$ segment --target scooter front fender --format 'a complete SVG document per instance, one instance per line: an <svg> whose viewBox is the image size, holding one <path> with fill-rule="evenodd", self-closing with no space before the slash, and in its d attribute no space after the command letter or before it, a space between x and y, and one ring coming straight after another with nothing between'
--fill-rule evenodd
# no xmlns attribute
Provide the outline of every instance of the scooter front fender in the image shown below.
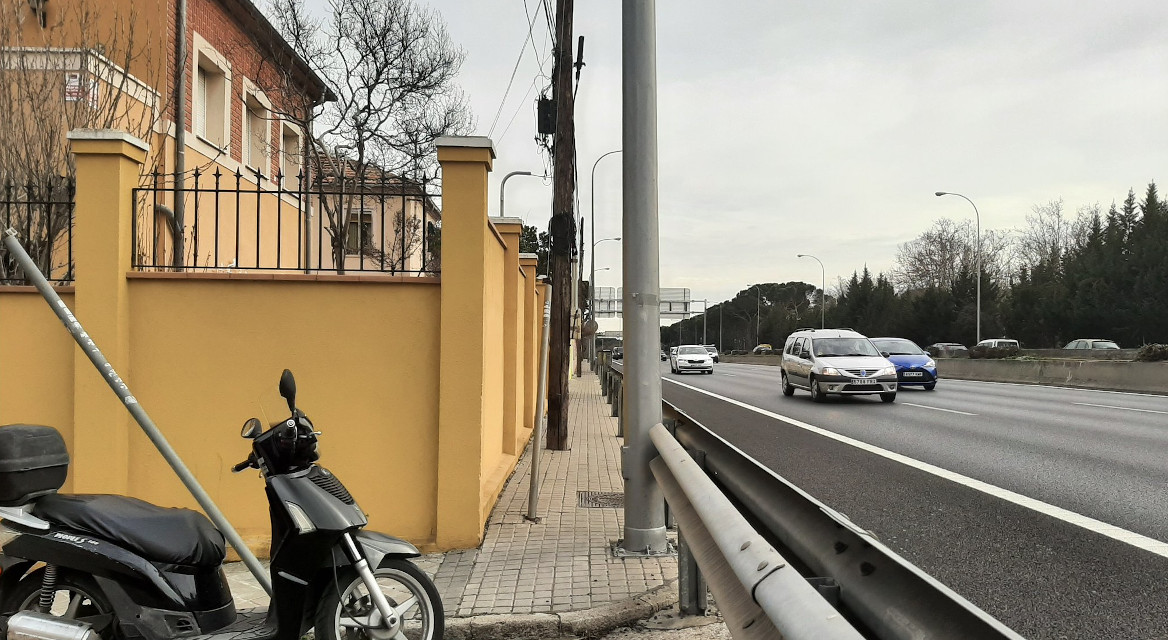
<svg viewBox="0 0 1168 640"><path fill-rule="evenodd" d="M407 541L378 532L362 530L356 530L352 535L371 567L380 568L387 560L416 557L421 555L420 551L413 545ZM351 564L338 546L331 555L329 566L341 567Z"/></svg>

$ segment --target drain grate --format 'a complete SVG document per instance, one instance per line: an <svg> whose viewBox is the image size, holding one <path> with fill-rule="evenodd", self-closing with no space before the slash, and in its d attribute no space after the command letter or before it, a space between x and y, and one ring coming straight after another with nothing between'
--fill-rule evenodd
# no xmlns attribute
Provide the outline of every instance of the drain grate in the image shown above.
<svg viewBox="0 0 1168 640"><path fill-rule="evenodd" d="M578 501L577 503L579 508L624 508L624 494L617 492L607 492L577 491Z"/></svg>

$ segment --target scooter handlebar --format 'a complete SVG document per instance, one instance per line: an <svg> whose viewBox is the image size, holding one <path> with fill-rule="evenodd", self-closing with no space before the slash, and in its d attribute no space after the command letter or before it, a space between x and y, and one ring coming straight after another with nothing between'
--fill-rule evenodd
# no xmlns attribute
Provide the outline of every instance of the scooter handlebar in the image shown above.
<svg viewBox="0 0 1168 640"><path fill-rule="evenodd" d="M244 470L255 466L255 459L254 454L249 454L248 459L244 461L239 463L232 467L232 473L238 473Z"/></svg>

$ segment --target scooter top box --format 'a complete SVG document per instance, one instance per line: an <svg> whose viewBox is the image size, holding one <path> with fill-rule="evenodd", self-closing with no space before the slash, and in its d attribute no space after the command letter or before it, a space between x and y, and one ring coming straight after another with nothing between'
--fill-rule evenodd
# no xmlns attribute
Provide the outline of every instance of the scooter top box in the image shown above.
<svg viewBox="0 0 1168 640"><path fill-rule="evenodd" d="M68 471L69 457L64 440L58 431L52 427L35 425L0 425L0 506L11 507L23 505L38 497L55 492L63 485Z"/></svg>

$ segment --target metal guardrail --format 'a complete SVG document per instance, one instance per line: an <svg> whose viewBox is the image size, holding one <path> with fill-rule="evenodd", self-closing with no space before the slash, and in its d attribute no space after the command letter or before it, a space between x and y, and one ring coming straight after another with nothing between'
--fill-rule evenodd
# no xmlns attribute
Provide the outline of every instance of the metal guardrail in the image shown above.
<svg viewBox="0 0 1168 640"><path fill-rule="evenodd" d="M872 535L725 441L673 404L663 401L663 415L674 432L659 424L649 432L661 456L650 464L679 526L679 588L683 613L703 610L696 593L706 579L735 638L760 638L759 630L779 631L787 640L863 637L885 640L954 639L1018 639L1022 637L890 549ZM621 369L609 363L598 371L605 396L617 411L623 386ZM808 591L839 614L837 618L826 618L818 607L807 608ZM772 580L774 563L795 564L801 573L784 569L783 580ZM792 608L799 620L813 626L789 626ZM842 619L853 635L846 635L836 626ZM758 559L746 554L750 548L760 548ZM700 572L685 570L694 559ZM741 507L732 514L725 510L732 503Z"/></svg>

